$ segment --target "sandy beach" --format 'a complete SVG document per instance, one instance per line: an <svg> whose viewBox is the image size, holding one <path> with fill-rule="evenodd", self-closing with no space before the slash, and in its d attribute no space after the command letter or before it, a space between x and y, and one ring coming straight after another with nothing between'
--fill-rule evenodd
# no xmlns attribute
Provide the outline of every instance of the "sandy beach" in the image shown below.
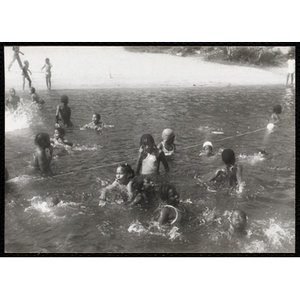
<svg viewBox="0 0 300 300"><path fill-rule="evenodd" d="M38 47L20 47L24 55L20 55L22 61L28 60L30 64L29 68L32 72L32 85L38 90L46 90L45 76L41 69L45 62L45 58L49 58L53 65L52 72L52 89L73 89L96 88L141 87L182 87L205 86L260 85L285 84L286 72L285 68L278 68L262 69L251 67L226 65L204 61L200 58L192 57L180 57L164 54L137 53L126 51L121 47ZM5 91L12 87L22 90L22 80L21 71L16 60L9 73L7 69L13 54L12 47L5 47Z"/></svg>

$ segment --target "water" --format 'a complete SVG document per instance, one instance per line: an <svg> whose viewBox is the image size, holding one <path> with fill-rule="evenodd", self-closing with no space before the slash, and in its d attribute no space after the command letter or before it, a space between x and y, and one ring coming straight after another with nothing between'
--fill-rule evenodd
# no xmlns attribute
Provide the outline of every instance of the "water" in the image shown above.
<svg viewBox="0 0 300 300"><path fill-rule="evenodd" d="M6 185L5 202L5 252L10 253L213 253L295 253L295 99L294 90L280 86L241 86L226 88L151 88L60 90L38 93L46 102L42 108L30 108L28 94L17 93L24 98L25 105L16 116L6 113L5 142L5 161L10 177ZM175 129L177 152L175 158L168 162L171 170L167 175L161 166L160 182L169 182L178 188L183 203L189 212L186 224L159 229L153 212L155 207L147 208L136 207L131 210L117 203L98 206L99 189L114 180L117 165L125 161L134 167L137 159L140 136L145 133L151 133L158 144L161 140L161 132L168 127ZM74 143L74 148L62 149L55 148L51 168L54 175L49 178L43 178L29 167L34 148L33 138L39 132L47 132L53 137L55 110L63 94L68 94L74 128L66 131L65 138ZM243 177L246 184L243 194L230 193L226 190L210 191L194 179L195 174L203 179L222 165L220 153L208 159L198 155L205 140L211 140L217 153L221 148L231 148L236 152L237 162L244 166ZM233 208L240 208L248 214L247 238L242 239L231 238L227 233L228 215ZM101 113L101 121L114 126L104 129L100 135L93 131L81 131L78 127L90 122L93 112ZM284 108L281 117L284 123L272 131L266 129L274 105L279 103ZM57 195L61 202L55 206L50 206L46 201L48 195ZM255 154L263 147L269 153L264 160L259 159ZM215 217L208 223L203 217L214 210Z"/></svg>

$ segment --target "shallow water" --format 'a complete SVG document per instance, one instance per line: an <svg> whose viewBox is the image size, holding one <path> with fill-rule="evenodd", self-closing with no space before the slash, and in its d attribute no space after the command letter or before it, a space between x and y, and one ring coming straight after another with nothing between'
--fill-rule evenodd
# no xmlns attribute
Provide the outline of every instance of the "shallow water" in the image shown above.
<svg viewBox="0 0 300 300"><path fill-rule="evenodd" d="M54 90L50 92L38 92L46 102L42 108L29 108L29 95L16 91L26 105L15 117L8 112L5 117L5 159L10 178L6 185L5 204L5 252L10 253L217 253L247 252L254 253L291 253L295 250L295 90L281 86L241 86L224 88L167 88L75 90ZM170 172L166 175L162 166L159 182L169 182L178 188L183 203L189 212L188 220L184 225L160 229L156 225L153 213L155 207L129 209L116 203L109 203L102 207L98 206L99 189L114 180L117 165L122 162L135 166L141 134L151 133L158 144L161 140L161 131L168 127L175 129L177 152L174 159L169 162ZM72 121L76 128L66 130L66 139L74 143L73 148L63 149L55 148L51 168L54 174L48 178L43 178L29 167L34 147L33 137L39 132L46 132L53 136L55 110L62 94L67 94L72 112ZM230 193L226 190L210 191L194 179L195 174L203 178L222 165L220 153L208 159L198 155L205 140L211 140L217 153L221 148L231 148L235 151L238 163L244 165L243 178L246 184L243 194ZM223 213L239 207L248 214L247 237L242 239L230 238L227 234L228 219ZM101 113L101 121L114 126L104 129L100 135L93 131L81 131L78 127L90 122L93 112ZM272 131L267 130L268 119L275 104L281 104L283 108L281 118L283 122ZM46 194L58 196L61 202L51 208L46 201ZM211 222L203 222L203 215L215 208L216 218ZM269 154L262 160L255 155L262 147Z"/></svg>

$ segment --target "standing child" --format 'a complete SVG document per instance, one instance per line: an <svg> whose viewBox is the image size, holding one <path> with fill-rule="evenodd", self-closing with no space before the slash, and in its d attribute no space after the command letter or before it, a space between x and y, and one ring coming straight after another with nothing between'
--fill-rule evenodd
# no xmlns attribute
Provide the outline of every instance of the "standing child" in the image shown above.
<svg viewBox="0 0 300 300"><path fill-rule="evenodd" d="M8 67L8 70L9 72L15 60L17 60L20 67L22 70L22 66L23 68L19 55L20 52L23 56L25 54L23 53L19 50L21 48L18 46L13 46L12 50L14 51L13 57L11 62Z"/></svg>
<svg viewBox="0 0 300 300"><path fill-rule="evenodd" d="M163 151L157 149L153 137L149 134L144 134L141 138L140 143L139 156L138 156L136 172L138 174L146 175L155 174L159 174L159 170L160 162L162 162L167 173L169 171L169 167L165 157L165 155Z"/></svg>
<svg viewBox="0 0 300 300"><path fill-rule="evenodd" d="M18 107L19 102L20 104L20 97L16 95L16 92L14 88L11 88L9 91L9 97L5 100L5 104L6 108L10 109L12 107L15 111Z"/></svg>
<svg viewBox="0 0 300 300"><path fill-rule="evenodd" d="M45 71L46 85L48 90L51 90L51 68L54 66L50 63L50 59L48 58L45 59L45 64L41 69L42 71L45 67Z"/></svg>
<svg viewBox="0 0 300 300"><path fill-rule="evenodd" d="M166 128L168 129L164 129L162 133L162 137L163 141L160 143L159 143L157 147L158 149L163 151L166 157L167 156L172 156L176 150L174 142L175 136L175 135L172 129Z"/></svg>
<svg viewBox="0 0 300 300"><path fill-rule="evenodd" d="M68 127L72 127L73 125L71 121L70 122L71 113L71 109L68 105L68 98L66 95L62 95L64 96L61 96L61 103L64 103L62 104L57 106L56 115L56 122L55 127L60 127L60 124L58 123L59 119L60 116L61 118L64 126Z"/></svg>
<svg viewBox="0 0 300 300"><path fill-rule="evenodd" d="M53 149L50 142L50 136L46 133L41 133L37 134L34 141L36 146L37 146L36 150L33 156L33 166L37 169L41 170L43 174L44 173L48 171L49 171L49 169L52 157Z"/></svg>
<svg viewBox="0 0 300 300"><path fill-rule="evenodd" d="M293 82L295 70L295 59L293 58L293 54L289 54L289 58L287 64L288 64L288 68L287 72L288 72L286 81L286 85L288 85L289 77L290 75L291 79L291 85L293 85Z"/></svg>
<svg viewBox="0 0 300 300"><path fill-rule="evenodd" d="M100 122L101 117L100 114L96 113L94 113L92 117L92 122L85 125L80 129L93 129L97 131L98 131L102 130L105 125L103 122Z"/></svg>
<svg viewBox="0 0 300 300"><path fill-rule="evenodd" d="M273 108L273 112L270 118L269 122L275 124L279 123L281 120L279 116L280 113L281 115L282 109L281 105L275 105Z"/></svg>
<svg viewBox="0 0 300 300"><path fill-rule="evenodd" d="M175 223L179 223L183 221L186 216L186 211L185 207L179 204L180 200L179 199L179 195L176 189L172 186L168 184L164 184L159 187L159 192L161 199L164 203L159 215L158 222L161 225L168 223L168 224L172 225Z"/></svg>
<svg viewBox="0 0 300 300"><path fill-rule="evenodd" d="M44 104L45 102L44 100L40 98L40 97L36 92L35 88L33 87L30 88L30 93L32 101L32 103L40 104Z"/></svg>
<svg viewBox="0 0 300 300"><path fill-rule="evenodd" d="M24 66L22 68L23 84L23 92L25 89L25 78L27 79L29 84L29 88L31 88L31 79L28 73L29 72L32 76L32 72L29 69L29 63L26 59L24 62Z"/></svg>
<svg viewBox="0 0 300 300"><path fill-rule="evenodd" d="M100 200L105 201L107 192L111 191L115 189L119 190L122 194L123 198L127 200L131 200L133 197L132 182L132 178L134 178L134 172L130 165L126 164L125 164L118 166L118 167L116 171L116 178L114 182L110 185L106 187L101 190Z"/></svg>
<svg viewBox="0 0 300 300"><path fill-rule="evenodd" d="M233 188L238 187L238 192L242 192L243 188L242 173L243 167L244 166L235 164L235 154L233 150L231 149L224 149L222 152L222 159L225 164L225 168L219 169L215 172L215 174L208 180L210 181L214 181L218 179L219 179L223 182L228 183L229 188Z"/></svg>
<svg viewBox="0 0 300 300"><path fill-rule="evenodd" d="M56 128L54 131L54 137L50 139L51 144L56 145L64 145L71 146L74 144L64 139L65 134L65 130L62 128Z"/></svg>

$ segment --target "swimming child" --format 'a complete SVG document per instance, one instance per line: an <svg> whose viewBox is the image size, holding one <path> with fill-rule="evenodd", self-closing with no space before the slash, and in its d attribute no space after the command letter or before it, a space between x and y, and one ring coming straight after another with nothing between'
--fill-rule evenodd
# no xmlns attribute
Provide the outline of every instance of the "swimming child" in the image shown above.
<svg viewBox="0 0 300 300"><path fill-rule="evenodd" d="M273 112L270 118L269 122L275 124L279 123L281 120L279 116L280 113L281 115L282 109L281 105L275 105L273 108Z"/></svg>
<svg viewBox="0 0 300 300"><path fill-rule="evenodd" d="M98 131L102 130L105 125L103 122L100 122L101 117L100 114L96 113L94 113L92 117L92 122L85 125L80 129L93 129L97 131Z"/></svg>
<svg viewBox="0 0 300 300"><path fill-rule="evenodd" d="M11 109L9 108L13 108L15 111L18 107L19 102L20 104L20 97L16 95L16 92L14 88L11 88L9 91L9 97L5 100L5 104L6 108Z"/></svg>
<svg viewBox="0 0 300 300"><path fill-rule="evenodd" d="M210 141L206 141L206 143L205 141L203 145L203 149L200 153L199 156L205 155L206 156L210 156L214 155L213 150L213 146L211 142Z"/></svg>
<svg viewBox="0 0 300 300"><path fill-rule="evenodd" d="M54 131L54 138L50 138L50 142L55 146L56 145L64 145L71 146L74 144L64 139L65 134L65 130L62 128L56 128Z"/></svg>
<svg viewBox="0 0 300 300"><path fill-rule="evenodd" d="M247 217L245 212L239 209L234 209L232 212L230 219L230 223L228 231L231 235L236 235L238 236L247 235L247 233L245 229L247 224Z"/></svg>
<svg viewBox="0 0 300 300"><path fill-rule="evenodd" d="M162 133L162 137L163 141L162 142L158 144L157 148L158 150L162 150L164 152L165 156L169 156L173 155L176 149L174 142L175 136L175 135L172 129L166 128L168 129L164 129Z"/></svg>
<svg viewBox="0 0 300 300"><path fill-rule="evenodd" d="M22 70L22 65L19 55L20 52L23 56L25 54L23 53L19 50L21 48L18 46L13 46L12 49L14 52L12 60L8 67L8 70L9 72L15 60L17 60L20 67Z"/></svg>
<svg viewBox="0 0 300 300"><path fill-rule="evenodd" d="M231 149L224 149L222 152L222 161L226 164L225 168L219 169L215 172L215 174L207 181L212 181L219 180L219 179L223 182L227 182L229 186L229 187L233 188L238 187L238 192L242 192L244 184L243 185L242 177L242 173L243 167L244 166L235 164L235 154L233 150Z"/></svg>
<svg viewBox="0 0 300 300"><path fill-rule="evenodd" d="M45 102L44 100L40 98L40 96L36 93L34 92L36 91L34 87L31 87L30 90L31 97L32 101L32 103L40 104L44 104Z"/></svg>
<svg viewBox="0 0 300 300"><path fill-rule="evenodd" d="M51 68L54 66L50 63L50 59L48 58L45 59L45 64L41 69L42 71L45 67L45 71L46 85L48 90L51 90Z"/></svg>
<svg viewBox="0 0 300 300"><path fill-rule="evenodd" d="M167 172L169 171L169 167L164 153L162 150L158 150L155 144L153 137L149 134L145 134L141 137L140 144L139 155L138 157L136 171L137 175L142 174L142 175L159 174L159 170L160 162L162 162L165 168L166 173Z"/></svg>
<svg viewBox="0 0 300 300"><path fill-rule="evenodd" d="M132 178L134 178L134 172L130 165L126 164L119 165L116 171L116 178L114 182L111 185L107 186L101 190L101 193L99 197L100 200L105 201L107 192L111 191L115 189L119 190L122 194L122 199L123 197L125 201L130 200L133 198L132 182Z"/></svg>
<svg viewBox="0 0 300 300"><path fill-rule="evenodd" d="M33 166L37 169L41 170L44 173L48 171L49 169L52 157L53 149L50 142L50 136L46 133L38 133L35 138L34 142L37 147L35 152L33 156Z"/></svg>
<svg viewBox="0 0 300 300"><path fill-rule="evenodd" d="M71 113L71 109L68 105L68 101L69 101L68 97L66 95L62 95L64 96L61 96L61 103L64 103L62 104L57 106L56 115L56 122L55 127L60 127L61 125L57 122L59 121L59 117L61 117L64 126L68 127L72 127L73 125L71 121L70 122Z"/></svg>
<svg viewBox="0 0 300 300"><path fill-rule="evenodd" d="M23 84L23 92L25 89L25 78L27 79L29 84L29 88L31 88L31 79L28 73L29 72L32 76L32 72L29 69L29 63L26 59L24 62L24 66L22 68Z"/></svg>
<svg viewBox="0 0 300 300"><path fill-rule="evenodd" d="M286 83L286 87L288 85L289 77L290 75L291 79L291 85L293 85L293 82L295 70L295 59L293 58L293 54L290 53L289 56L289 58L287 62L288 66Z"/></svg>
<svg viewBox="0 0 300 300"><path fill-rule="evenodd" d="M179 195L176 189L172 186L168 184L162 184L159 189L159 191L160 197L164 204L160 211L160 214L158 219L158 223L161 225L166 224L173 225L173 224L182 222L185 218L187 213L185 207L179 204L180 200L179 199Z"/></svg>

